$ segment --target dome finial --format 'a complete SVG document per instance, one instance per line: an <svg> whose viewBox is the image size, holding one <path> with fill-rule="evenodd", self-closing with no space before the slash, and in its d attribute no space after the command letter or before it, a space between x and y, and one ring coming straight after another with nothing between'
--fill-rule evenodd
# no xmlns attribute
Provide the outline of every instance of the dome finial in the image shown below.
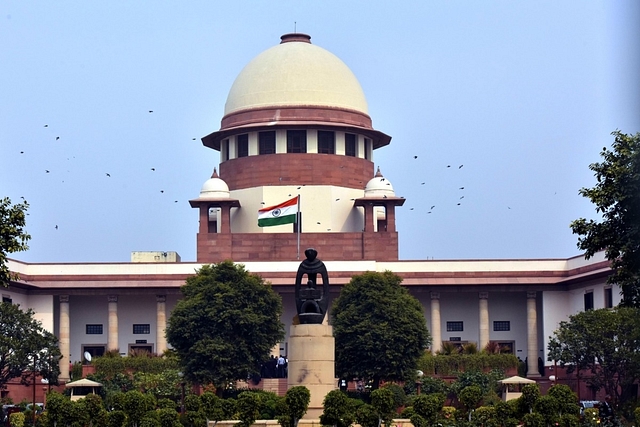
<svg viewBox="0 0 640 427"><path fill-rule="evenodd" d="M311 36L303 33L299 33L295 32L293 33L288 33L281 36L281 44L291 42L300 42L312 44L310 43Z"/></svg>
<svg viewBox="0 0 640 427"><path fill-rule="evenodd" d="M379 165L377 168L377 173L376 171L375 177L379 177L378 178L383 177L383 175L381 173Z"/></svg>
<svg viewBox="0 0 640 427"><path fill-rule="evenodd" d="M212 175L211 178L219 178L217 171L217 169L218 168L214 167L214 170Z"/></svg>

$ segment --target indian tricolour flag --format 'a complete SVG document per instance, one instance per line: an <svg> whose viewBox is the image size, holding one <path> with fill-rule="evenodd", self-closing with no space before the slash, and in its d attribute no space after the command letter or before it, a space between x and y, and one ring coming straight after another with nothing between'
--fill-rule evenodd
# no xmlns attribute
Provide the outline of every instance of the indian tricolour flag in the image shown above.
<svg viewBox="0 0 640 427"><path fill-rule="evenodd" d="M262 227L269 226L273 226L291 223L295 224L298 210L298 197L296 197L277 205L260 209L258 213L258 226Z"/></svg>

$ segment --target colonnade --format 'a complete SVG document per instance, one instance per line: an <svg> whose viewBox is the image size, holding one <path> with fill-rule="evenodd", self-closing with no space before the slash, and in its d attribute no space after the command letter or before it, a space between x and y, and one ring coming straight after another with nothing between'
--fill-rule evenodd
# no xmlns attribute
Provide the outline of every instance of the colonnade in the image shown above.
<svg viewBox="0 0 640 427"><path fill-rule="evenodd" d="M69 295L59 295L60 306L59 315L59 346L62 356L59 363L60 373L59 377L61 381L66 382L70 380L70 328L69 305ZM107 351L120 351L119 345L118 326L118 295L108 295L107 300L108 306ZM165 335L166 323L166 295L156 295L156 328L155 351L158 354L162 354L167 348L167 344Z"/></svg>
<svg viewBox="0 0 640 427"><path fill-rule="evenodd" d="M527 295L526 313L527 319L527 377L536 377L540 376L538 369L538 355L539 351L538 346L537 309L536 300L537 296L537 292L528 290ZM431 326L430 331L432 336L433 342L431 350L433 355L442 349L441 313L440 302L440 293L436 292L431 292ZM478 292L479 312L479 348L482 349L489 343L489 323L488 292Z"/></svg>

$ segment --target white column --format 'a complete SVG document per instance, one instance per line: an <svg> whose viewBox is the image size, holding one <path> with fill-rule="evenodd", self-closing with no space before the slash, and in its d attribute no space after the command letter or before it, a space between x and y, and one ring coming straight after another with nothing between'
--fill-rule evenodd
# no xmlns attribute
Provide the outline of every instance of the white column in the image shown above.
<svg viewBox="0 0 640 427"><path fill-rule="evenodd" d="M489 342L489 321L488 298L488 292L480 292L479 295L479 350L483 350Z"/></svg>
<svg viewBox="0 0 640 427"><path fill-rule="evenodd" d="M436 354L436 352L440 351L442 343L441 332L441 326L440 303L440 294L436 292L431 292L431 333L433 342L431 348L432 354Z"/></svg>
<svg viewBox="0 0 640 427"><path fill-rule="evenodd" d="M527 294L527 377L538 377L541 375L538 371L538 344L537 321L537 314L536 299L537 293L534 291L528 291Z"/></svg>
<svg viewBox="0 0 640 427"><path fill-rule="evenodd" d="M108 336L107 351L119 351L118 330L118 320L117 307L118 297L115 295L108 295Z"/></svg>
<svg viewBox="0 0 640 427"><path fill-rule="evenodd" d="M60 295L59 298L60 303L59 324L59 347L61 354L61 358L59 362L59 367L60 373L59 380L63 382L68 382L70 379L70 371L69 367L70 363L70 328L69 305L69 295Z"/></svg>
<svg viewBox="0 0 640 427"><path fill-rule="evenodd" d="M156 333L156 354L161 355L166 351L167 347L165 332L166 328L166 295L156 295L157 306Z"/></svg>

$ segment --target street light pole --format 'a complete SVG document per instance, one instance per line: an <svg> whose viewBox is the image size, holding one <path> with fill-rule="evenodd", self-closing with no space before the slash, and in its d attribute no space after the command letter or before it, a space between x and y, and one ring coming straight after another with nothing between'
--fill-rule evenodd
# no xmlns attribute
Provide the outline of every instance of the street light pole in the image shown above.
<svg viewBox="0 0 640 427"><path fill-rule="evenodd" d="M33 360L33 393L32 414L32 423L33 427L35 427L36 421L36 361L37 357L34 353Z"/></svg>
<svg viewBox="0 0 640 427"><path fill-rule="evenodd" d="M181 396L180 415L184 414L185 410L185 389L186 383L184 379L184 376L183 372L178 372L178 375L181 381L180 383L181 387Z"/></svg>

